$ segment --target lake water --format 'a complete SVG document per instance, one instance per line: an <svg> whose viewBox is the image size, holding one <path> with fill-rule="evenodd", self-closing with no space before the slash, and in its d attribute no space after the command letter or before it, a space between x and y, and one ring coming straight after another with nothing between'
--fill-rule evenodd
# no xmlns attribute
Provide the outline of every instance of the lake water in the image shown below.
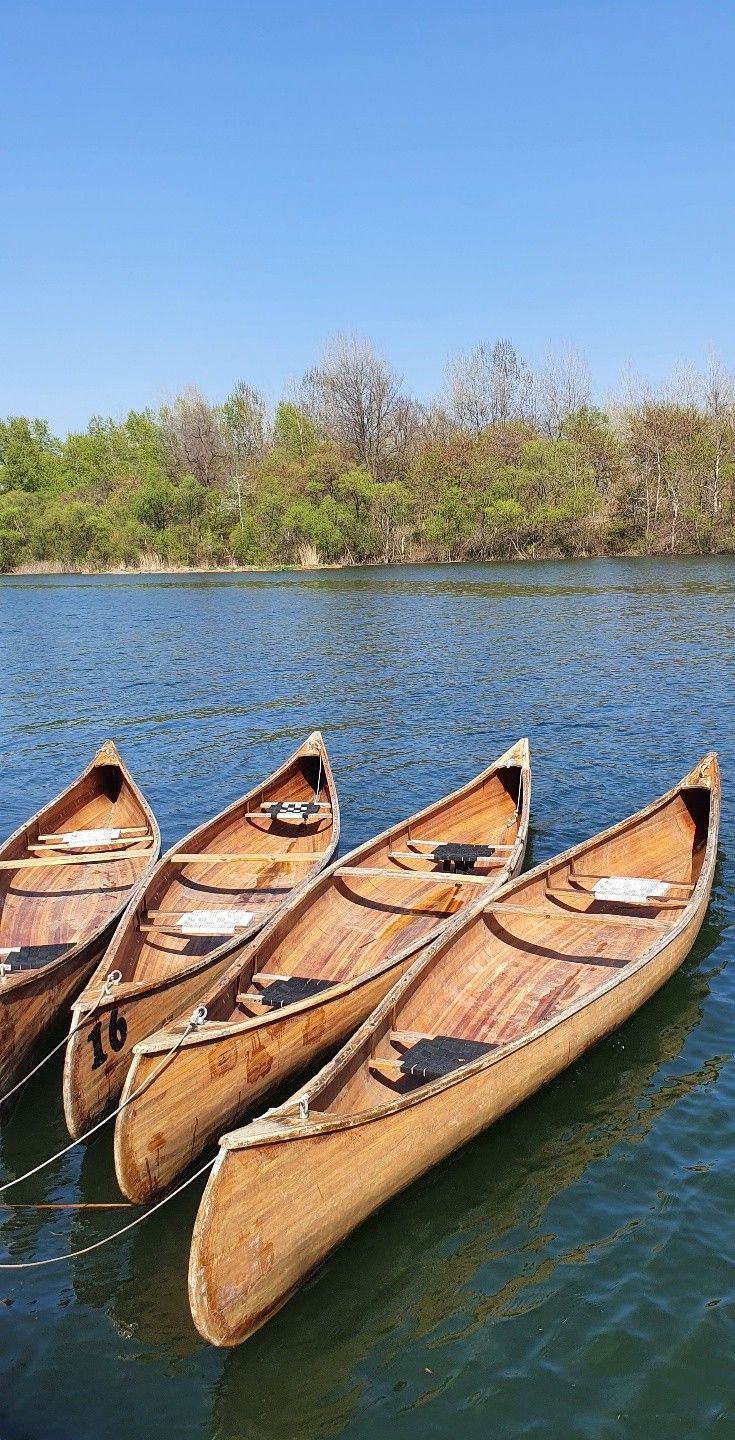
<svg viewBox="0 0 735 1440"><path fill-rule="evenodd" d="M735 837L729 793L735 771L735 558L730 557L360 570L294 574L108 578L18 577L1 580L0 825L5 834L78 772L104 737L113 735L159 816L165 845L230 801L278 763L315 725L324 729L342 798L343 851L471 777L522 733L531 737L534 825L528 861L538 861L634 811L678 780L707 748L719 749L725 788L720 860L709 915L689 961L637 1017L535 1098L379 1212L322 1266L306 1288L248 1344L231 1353L207 1348L194 1332L185 1295L188 1246L202 1181L129 1234L88 1257L20 1276L0 1271L0 1435L3 1440L139 1440L139 1436L272 1440L528 1437L645 1440L652 1436L731 1437L735 1434L735 1062ZM0 1247L20 1260L80 1248L117 1228L130 1211L0 1211ZM30 1084L0 1147L2 1176L18 1173L64 1144L59 1062ZM117 1199L108 1131L27 1185L23 1199L92 1201Z"/></svg>

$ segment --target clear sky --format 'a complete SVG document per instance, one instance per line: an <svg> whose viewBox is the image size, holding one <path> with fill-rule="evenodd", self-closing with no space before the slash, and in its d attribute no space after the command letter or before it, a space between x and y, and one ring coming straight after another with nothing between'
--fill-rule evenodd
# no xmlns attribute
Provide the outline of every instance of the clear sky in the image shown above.
<svg viewBox="0 0 735 1440"><path fill-rule="evenodd" d="M585 353L600 397L630 368L658 383L683 359L702 364L711 351L735 367L734 233L735 5L732 0L484 0L229 0L0 1L0 412L45 415L58 431L85 425L90 415L161 403L188 383L217 400L243 378L274 399L316 359L327 337L344 329L372 338L421 399L439 391L449 353L505 335L531 363L571 341Z"/></svg>

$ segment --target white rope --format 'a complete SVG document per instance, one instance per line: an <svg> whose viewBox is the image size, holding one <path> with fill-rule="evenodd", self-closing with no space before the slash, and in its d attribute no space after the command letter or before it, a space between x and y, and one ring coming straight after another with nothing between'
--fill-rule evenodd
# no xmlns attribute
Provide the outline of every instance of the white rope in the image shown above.
<svg viewBox="0 0 735 1440"><path fill-rule="evenodd" d="M71 1029L53 1049L12 1087L8 1092L0 1098L0 1107L43 1067L81 1029L100 1004L113 985L117 984L122 977L118 970L110 972L106 978L103 987L93 1005L85 1012L77 1025Z"/></svg>
<svg viewBox="0 0 735 1440"><path fill-rule="evenodd" d="M194 1012L185 1029L170 1051L166 1053L160 1065L156 1067L142 1084L128 1096L109 1114L104 1117L81 1136L22 1175L0 1185L0 1194L31 1177L68 1153L77 1146L84 1142L117 1116L124 1108L146 1090L159 1075L181 1046L191 1029L203 1022L200 1017L205 1007L199 1007Z"/></svg>
<svg viewBox="0 0 735 1440"><path fill-rule="evenodd" d="M43 1259L26 1262L0 1262L0 1270L25 1270L59 1263L83 1256L102 1247L136 1227L162 1206L166 1204L213 1166L217 1157L215 1156L200 1169L144 1213L116 1231L100 1240L78 1250Z"/></svg>

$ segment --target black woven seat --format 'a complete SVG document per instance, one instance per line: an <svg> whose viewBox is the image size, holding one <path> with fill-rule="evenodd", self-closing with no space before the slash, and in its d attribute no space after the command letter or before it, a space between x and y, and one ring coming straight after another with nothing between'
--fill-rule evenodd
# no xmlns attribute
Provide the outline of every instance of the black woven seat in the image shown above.
<svg viewBox="0 0 735 1440"><path fill-rule="evenodd" d="M31 970L40 968L59 958L74 946L71 942L33 946L26 945L13 950L7 955L0 954L0 960L11 967L11 971L22 970Z"/></svg>
<svg viewBox="0 0 735 1440"><path fill-rule="evenodd" d="M401 1059L400 1066L403 1073L418 1079L430 1080L439 1078L497 1048L491 1044L448 1036L440 1036L423 1038L405 1052Z"/></svg>
<svg viewBox="0 0 735 1440"><path fill-rule="evenodd" d="M269 806L269 812L271 820L282 819L293 819L297 818L304 819L319 813L319 806L314 802L277 802Z"/></svg>
<svg viewBox="0 0 735 1440"><path fill-rule="evenodd" d="M437 846L433 853L432 858L437 862L441 863L444 870L464 873L468 873L474 870L477 859L491 857L495 852L493 846L472 844L456 842L447 842Z"/></svg>
<svg viewBox="0 0 735 1440"><path fill-rule="evenodd" d="M311 978L295 976L275 981L259 992L259 998L261 1002L277 1008L281 1008L311 997L332 987L335 982Z"/></svg>

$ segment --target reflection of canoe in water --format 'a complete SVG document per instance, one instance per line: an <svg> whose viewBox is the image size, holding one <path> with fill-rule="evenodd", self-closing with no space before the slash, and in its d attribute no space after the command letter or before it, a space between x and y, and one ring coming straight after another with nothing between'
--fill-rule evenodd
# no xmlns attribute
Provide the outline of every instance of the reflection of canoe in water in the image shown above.
<svg viewBox="0 0 735 1440"><path fill-rule="evenodd" d="M123 918L107 954L77 1002L71 1029L78 1025L85 1010L96 1004L93 1018L69 1037L64 1068L64 1108L69 1132L75 1139L113 1107L121 1091L135 1044L198 999L205 987L226 968L236 947L263 927L296 889L301 889L332 857L339 837L339 808L331 769L321 734L315 731L275 773L219 814L189 834L163 856L147 884ZM120 979L101 1001L102 986L113 971Z"/></svg>
<svg viewBox="0 0 735 1440"><path fill-rule="evenodd" d="M521 740L470 783L352 852L291 902L253 944L244 949L202 1000L207 1019L181 1041L189 1016L137 1046L115 1131L115 1167L122 1191L132 1200L145 1200L170 1184L182 1169L274 1088L316 1064L359 1026L421 948L436 937L456 913L483 893L492 893L522 868L530 812L530 766L527 740ZM178 1040L180 1049L166 1061Z"/></svg>
<svg viewBox="0 0 735 1440"><path fill-rule="evenodd" d="M105 743L76 781L21 826L0 849L0 1099L31 1069L46 1031L83 985L100 958L131 895L157 859L161 839L156 819L111 741ZM13 1106L12 1099L5 1108L6 1118Z"/></svg>
<svg viewBox="0 0 735 1440"><path fill-rule="evenodd" d="M199 1209L190 1255L189 1292L196 1328L214 1344L236 1344L268 1319L328 1252L381 1203L533 1092L631 1014L664 983L689 952L703 920L713 879L720 809L719 769L711 754L667 795L630 819L532 871L456 923L404 976L342 1051L298 1097L255 1123L225 1137Z"/></svg>

